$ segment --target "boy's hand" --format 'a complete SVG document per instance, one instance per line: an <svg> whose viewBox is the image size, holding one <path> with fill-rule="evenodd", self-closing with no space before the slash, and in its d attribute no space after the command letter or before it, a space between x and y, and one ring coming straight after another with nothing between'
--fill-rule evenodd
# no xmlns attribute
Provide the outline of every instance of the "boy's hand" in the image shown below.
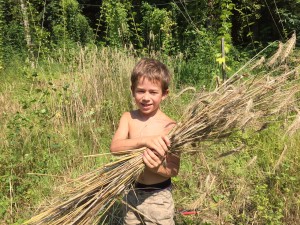
<svg viewBox="0 0 300 225"><path fill-rule="evenodd" d="M157 168L161 165L165 158L165 156L161 156L154 150L152 150L148 148L144 151L143 156L143 160L146 166L152 169L156 169Z"/></svg>
<svg viewBox="0 0 300 225"><path fill-rule="evenodd" d="M157 155L158 153L158 157L165 157L167 151L171 144L169 138L166 136L150 136L152 137L147 137L143 138L143 143L142 145L156 152L154 154ZM150 158L152 155L152 154L149 154Z"/></svg>
<svg viewBox="0 0 300 225"><path fill-rule="evenodd" d="M148 137L144 139L144 145L148 148L144 151L143 156L143 160L146 166L152 169L158 168L162 163L164 160L166 156L167 151L171 144L169 138L166 136L156 136L152 137Z"/></svg>

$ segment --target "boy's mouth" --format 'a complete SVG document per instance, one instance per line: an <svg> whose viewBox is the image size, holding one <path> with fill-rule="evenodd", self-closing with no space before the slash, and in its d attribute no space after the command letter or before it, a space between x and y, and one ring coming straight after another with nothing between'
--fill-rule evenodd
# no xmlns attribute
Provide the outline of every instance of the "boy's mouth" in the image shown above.
<svg viewBox="0 0 300 225"><path fill-rule="evenodd" d="M147 108L151 107L152 104L149 104L141 103L141 105L143 108Z"/></svg>

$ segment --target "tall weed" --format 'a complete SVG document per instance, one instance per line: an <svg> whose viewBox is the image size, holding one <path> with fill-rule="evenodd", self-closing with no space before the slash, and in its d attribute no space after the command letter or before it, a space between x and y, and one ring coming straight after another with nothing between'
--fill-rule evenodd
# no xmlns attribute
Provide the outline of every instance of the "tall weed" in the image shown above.
<svg viewBox="0 0 300 225"><path fill-rule="evenodd" d="M1 129L0 133L1 141L0 147L1 151L0 161L1 197L0 212L4 223L11 223L16 221L22 213L30 212L30 206L36 201L40 201L44 196L43 192L50 193L51 186L40 184L59 183L67 177L71 177L88 170L110 159L110 157L84 158L85 155L92 155L108 152L111 136L117 125L122 112L132 108L132 104L129 85L129 76L135 62L134 58L112 49L81 48L68 65L63 67L57 66L54 60L50 59L35 70L27 68L21 69L18 75L13 78L6 77L7 81L2 82L0 99L3 111L1 111Z"/></svg>

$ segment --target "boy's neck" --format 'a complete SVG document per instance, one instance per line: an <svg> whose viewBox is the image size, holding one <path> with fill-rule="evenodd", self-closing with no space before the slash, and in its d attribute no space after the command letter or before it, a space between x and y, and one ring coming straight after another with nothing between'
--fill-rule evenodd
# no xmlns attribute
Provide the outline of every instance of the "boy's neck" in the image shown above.
<svg viewBox="0 0 300 225"><path fill-rule="evenodd" d="M137 111L139 116L142 121L146 121L152 118L154 118L158 116L162 113L160 109L158 108L157 110L149 114L145 114L143 113L138 109Z"/></svg>

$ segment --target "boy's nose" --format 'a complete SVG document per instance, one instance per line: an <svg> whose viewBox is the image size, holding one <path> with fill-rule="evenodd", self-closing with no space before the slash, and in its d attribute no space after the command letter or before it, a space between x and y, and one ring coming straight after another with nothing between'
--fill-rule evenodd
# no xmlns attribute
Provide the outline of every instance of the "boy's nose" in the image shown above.
<svg viewBox="0 0 300 225"><path fill-rule="evenodd" d="M146 101L148 101L150 98L149 99L149 95L150 94L146 93L144 94L142 99Z"/></svg>

